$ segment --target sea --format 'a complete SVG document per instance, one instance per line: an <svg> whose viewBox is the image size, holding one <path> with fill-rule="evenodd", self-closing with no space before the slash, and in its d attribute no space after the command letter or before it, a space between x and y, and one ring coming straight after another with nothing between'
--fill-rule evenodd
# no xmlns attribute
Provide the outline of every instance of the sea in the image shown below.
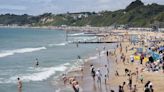
<svg viewBox="0 0 164 92"><path fill-rule="evenodd" d="M103 50L105 46L106 49L111 49L115 47L114 44L74 44L71 42L84 41L89 41L98 40L98 37L94 36L95 35L91 36L83 35L86 33L80 32L66 32L63 30L50 29L32 28L0 28L0 92L18 92L17 83L18 76L21 80L23 84L23 89L22 87L23 92L61 92L62 88L58 87L58 81L57 80L61 78L60 76L64 73L66 73L79 66L84 63L84 60L96 59L97 57L97 53L98 53L97 49L102 50ZM36 59L38 59L39 64L37 67L36 64ZM81 60L79 62L79 56ZM70 92L72 92L71 89ZM70 91L65 91L68 92Z"/></svg>

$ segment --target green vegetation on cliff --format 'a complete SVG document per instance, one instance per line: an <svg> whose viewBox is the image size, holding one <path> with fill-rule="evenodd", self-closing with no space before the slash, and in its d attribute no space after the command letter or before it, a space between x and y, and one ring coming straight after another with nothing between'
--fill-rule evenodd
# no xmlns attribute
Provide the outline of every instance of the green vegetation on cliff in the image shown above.
<svg viewBox="0 0 164 92"><path fill-rule="evenodd" d="M12 24L21 25L40 26L59 26L63 25L74 26L88 26L86 25L95 26L102 26L119 25L128 25L138 27L149 27L153 25L158 23L159 27L164 27L164 5L159 5L154 3L150 5L145 5L139 0L137 0L133 2L128 6L124 9L115 11L104 11L96 13L94 12L87 12L71 13L61 14L55 15L50 13L46 13L42 15L36 16L31 16L26 14L22 15L16 15L10 14L0 15L0 24L3 25L14 25Z"/></svg>

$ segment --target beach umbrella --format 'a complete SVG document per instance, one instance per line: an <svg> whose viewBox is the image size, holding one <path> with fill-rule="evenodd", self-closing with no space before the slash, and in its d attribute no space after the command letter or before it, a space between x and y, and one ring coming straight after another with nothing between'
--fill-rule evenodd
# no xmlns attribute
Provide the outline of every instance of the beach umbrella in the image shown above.
<svg viewBox="0 0 164 92"><path fill-rule="evenodd" d="M147 52L146 50L147 54L152 55L153 51L148 49L147 48Z"/></svg>
<svg viewBox="0 0 164 92"><path fill-rule="evenodd" d="M152 56L154 60L159 60L160 59L160 55L154 52L153 51Z"/></svg>
<svg viewBox="0 0 164 92"><path fill-rule="evenodd" d="M151 55L152 56L154 60L158 60L160 57L160 55L158 53L154 52L151 50L147 50L147 54Z"/></svg>

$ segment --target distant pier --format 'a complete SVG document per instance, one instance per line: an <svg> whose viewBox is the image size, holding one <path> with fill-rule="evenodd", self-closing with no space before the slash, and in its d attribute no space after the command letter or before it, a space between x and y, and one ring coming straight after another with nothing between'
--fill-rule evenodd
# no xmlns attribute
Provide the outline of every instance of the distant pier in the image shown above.
<svg viewBox="0 0 164 92"><path fill-rule="evenodd" d="M72 42L75 44L95 44L108 43L119 43L121 41L86 41L82 42L80 41L78 42Z"/></svg>

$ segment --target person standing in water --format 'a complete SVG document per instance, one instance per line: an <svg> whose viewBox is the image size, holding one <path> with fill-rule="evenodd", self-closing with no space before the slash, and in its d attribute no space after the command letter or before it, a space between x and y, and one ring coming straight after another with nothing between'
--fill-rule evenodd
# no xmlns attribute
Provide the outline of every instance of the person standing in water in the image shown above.
<svg viewBox="0 0 164 92"><path fill-rule="evenodd" d="M35 66L38 67L39 66L39 62L37 57L36 59L36 63Z"/></svg>
<svg viewBox="0 0 164 92"><path fill-rule="evenodd" d="M22 82L19 77L17 78L18 82L18 92L22 92Z"/></svg>

